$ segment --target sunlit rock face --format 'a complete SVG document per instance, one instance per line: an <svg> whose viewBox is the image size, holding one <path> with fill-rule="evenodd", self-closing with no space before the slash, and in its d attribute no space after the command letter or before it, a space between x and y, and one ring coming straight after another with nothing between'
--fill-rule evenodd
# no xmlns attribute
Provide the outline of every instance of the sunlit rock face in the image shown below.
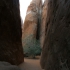
<svg viewBox="0 0 70 70"><path fill-rule="evenodd" d="M41 12L42 16L41 14L41 19L40 32L40 39L41 47L43 47L45 38L46 32L46 23L47 25L46 21L48 17L47 14L48 8L47 4L48 6L48 1L46 0L45 1L42 7L42 14Z"/></svg>
<svg viewBox="0 0 70 70"><path fill-rule="evenodd" d="M19 64L22 62L23 62L24 59L23 56L22 44L21 39L22 34L21 31L22 33L21 28L21 22L20 18L19 5L19 0L0 0L0 61L4 61L9 62L9 63L18 65Z"/></svg>
<svg viewBox="0 0 70 70"><path fill-rule="evenodd" d="M38 27L39 21L40 11L41 13L42 1L40 0L32 0L32 1L28 7L26 15L25 20L23 27L23 36L22 37L23 39L32 34L34 38L35 37L36 39Z"/></svg>
<svg viewBox="0 0 70 70"><path fill-rule="evenodd" d="M46 24L45 28L46 27L45 33L46 31L46 35L42 51L41 60L41 65L43 69L48 70L70 70L70 0L45 0L48 1L48 5L47 3L48 8L46 14L47 12Z"/></svg>

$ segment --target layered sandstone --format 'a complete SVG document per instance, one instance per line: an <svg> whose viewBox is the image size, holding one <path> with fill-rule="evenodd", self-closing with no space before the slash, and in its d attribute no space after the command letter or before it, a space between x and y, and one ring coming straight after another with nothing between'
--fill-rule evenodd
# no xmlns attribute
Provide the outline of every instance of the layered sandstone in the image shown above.
<svg viewBox="0 0 70 70"><path fill-rule="evenodd" d="M19 5L19 0L0 0L0 61L4 61L8 62L12 64L16 64L17 65L24 61L23 54L22 44L21 39L22 35L21 28L21 22L20 18Z"/></svg>
<svg viewBox="0 0 70 70"><path fill-rule="evenodd" d="M47 25L45 25L46 29L45 28L46 35L42 51L41 60L41 65L43 69L48 70L70 70L70 8L69 10L70 6L70 0L45 0L48 1L47 8L48 6L48 10L46 12L47 16L46 14L47 17L45 22L46 22L45 24Z"/></svg>
<svg viewBox="0 0 70 70"><path fill-rule="evenodd" d="M32 0L32 1L28 7L25 19L23 27L23 34L22 39L26 38L27 36L34 35L32 36L36 38L37 34L37 33L39 22L39 17L41 12L42 2L41 0Z"/></svg>

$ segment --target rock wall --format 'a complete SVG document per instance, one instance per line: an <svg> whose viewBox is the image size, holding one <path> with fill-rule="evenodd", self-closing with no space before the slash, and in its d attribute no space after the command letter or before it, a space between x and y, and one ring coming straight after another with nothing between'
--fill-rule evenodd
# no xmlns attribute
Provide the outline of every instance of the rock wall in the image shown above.
<svg viewBox="0 0 70 70"><path fill-rule="evenodd" d="M16 64L17 65L24 61L23 52L22 48L21 35L22 37L21 24L20 16L19 7L19 0L0 0L0 61L4 61L8 62L12 64Z"/></svg>
<svg viewBox="0 0 70 70"><path fill-rule="evenodd" d="M70 8L69 10L70 6L70 0L45 0L48 1L47 8L48 6L48 9L46 13L47 13L47 17L45 23L46 21L46 27L45 25L46 29L45 28L46 35L42 51L41 60L41 65L43 69L48 70L70 70Z"/></svg>
<svg viewBox="0 0 70 70"><path fill-rule="evenodd" d="M32 0L32 1L28 7L26 15L25 20L23 27L23 34L22 39L23 39L30 35L34 35L32 36L35 37L36 39L38 27L39 21L40 11L41 13L42 1L40 0Z"/></svg>
<svg viewBox="0 0 70 70"><path fill-rule="evenodd" d="M46 34L46 30L45 32L46 28L46 23L47 25L46 20L48 18L47 13L48 8L47 4L48 6L48 1L46 0L45 1L42 7L42 14L41 12L42 16L41 14L41 19L40 32L40 39L41 47L43 47Z"/></svg>

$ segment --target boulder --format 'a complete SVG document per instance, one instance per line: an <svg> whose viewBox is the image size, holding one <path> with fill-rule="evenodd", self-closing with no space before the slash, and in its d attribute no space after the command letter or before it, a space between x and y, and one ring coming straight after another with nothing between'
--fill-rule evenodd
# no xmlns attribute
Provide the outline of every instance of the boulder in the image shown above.
<svg viewBox="0 0 70 70"><path fill-rule="evenodd" d="M11 63L5 62L3 61L2 63L0 60L0 70L21 70L18 66L14 65L9 64Z"/></svg>
<svg viewBox="0 0 70 70"><path fill-rule="evenodd" d="M0 0L0 61L4 61L8 62L12 64L16 64L17 65L24 61L22 45L22 39L21 41L22 37L21 24L20 14L19 9L19 0Z"/></svg>
<svg viewBox="0 0 70 70"><path fill-rule="evenodd" d="M46 26L45 32L46 32L44 44L42 49L41 62L40 60L41 66L42 68L46 70L70 70L70 8L69 10L70 6L70 0L45 0L48 2L47 6L48 8L46 14L47 12L47 17L45 22L46 22L45 28Z"/></svg>

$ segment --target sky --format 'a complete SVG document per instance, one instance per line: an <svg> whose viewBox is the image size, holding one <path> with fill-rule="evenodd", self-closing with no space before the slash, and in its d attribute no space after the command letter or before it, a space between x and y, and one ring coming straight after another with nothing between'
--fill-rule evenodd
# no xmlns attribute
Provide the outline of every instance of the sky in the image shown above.
<svg viewBox="0 0 70 70"><path fill-rule="evenodd" d="M24 22L26 14L27 9L30 4L30 2L33 0L19 0L20 6L20 14L23 22ZM41 0L43 1L45 0Z"/></svg>

